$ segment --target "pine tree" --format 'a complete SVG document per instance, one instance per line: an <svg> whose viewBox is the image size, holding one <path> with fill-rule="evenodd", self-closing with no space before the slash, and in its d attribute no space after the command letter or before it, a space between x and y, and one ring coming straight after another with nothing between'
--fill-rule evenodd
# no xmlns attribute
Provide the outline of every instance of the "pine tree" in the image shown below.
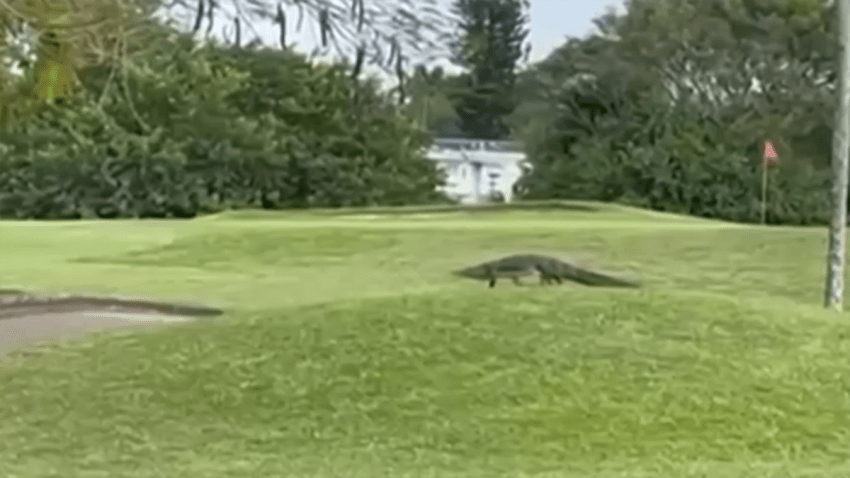
<svg viewBox="0 0 850 478"><path fill-rule="evenodd" d="M500 139L506 137L510 132L502 119L515 109L514 87L516 79L516 68L519 61L528 55L529 49L526 39L529 32L526 27L528 22L527 12L529 8L528 0L454 0L452 10L459 20L459 31L451 46L453 62L467 70L460 78L464 92L452 96L453 102L460 121L460 127L468 136L478 139Z"/></svg>

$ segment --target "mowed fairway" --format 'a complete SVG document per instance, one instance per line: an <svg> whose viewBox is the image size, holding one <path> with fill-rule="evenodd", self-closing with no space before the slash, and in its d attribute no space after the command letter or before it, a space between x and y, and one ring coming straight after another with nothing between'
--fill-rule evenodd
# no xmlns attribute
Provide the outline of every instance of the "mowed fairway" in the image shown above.
<svg viewBox="0 0 850 478"><path fill-rule="evenodd" d="M141 221L34 223L0 222L0 285L94 293L112 292L205 302L229 309L225 317L131 334L92 337L0 364L0 477L242 478L575 477L690 477L745 478L845 477L850 469L850 316L822 309L825 230L749 227L611 208L604 212L528 211L387 214L231 213L185 222ZM500 253L528 249L593 252L605 266L638 270L646 286L638 290L594 289L576 285L516 287L508 281L493 288L448 273Z"/></svg>

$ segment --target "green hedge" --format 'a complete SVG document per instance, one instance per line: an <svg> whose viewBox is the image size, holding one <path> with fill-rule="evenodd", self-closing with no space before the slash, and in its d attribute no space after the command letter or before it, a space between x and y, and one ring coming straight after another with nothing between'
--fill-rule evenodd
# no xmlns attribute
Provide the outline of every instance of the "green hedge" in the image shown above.
<svg viewBox="0 0 850 478"><path fill-rule="evenodd" d="M373 83L351 80L347 66L312 64L300 55L268 49L196 47L190 37L164 29L163 36L139 53L123 84L110 83L111 67L88 72L88 89L58 106L49 107L0 131L0 216L8 218L61 218L188 217L229 209L254 208L266 209L421 204L447 201L436 189L443 182L435 164L421 152L427 138L411 121L397 115L389 97L379 92Z"/></svg>
<svg viewBox="0 0 850 478"><path fill-rule="evenodd" d="M18 159L13 156L0 156L0 216L6 218L37 219L189 217L231 209L255 208L268 209L389 205L445 202L426 172L413 179L400 176L395 168L369 164L366 158L323 157L247 155L225 143L198 142L193 155L185 155L178 151L151 153L140 148L127 150L121 157L111 156L101 149L74 157L62 156Z"/></svg>
<svg viewBox="0 0 850 478"><path fill-rule="evenodd" d="M761 218L761 196L762 170L758 160L758 146L735 144L725 126L703 119L691 110L654 104L638 104L613 127L595 134L579 134L566 128L550 128L554 132L539 144L531 145L531 162L534 168L519 181L516 193L526 199L576 199L610 201L657 210L741 222L759 222ZM783 164L769 167L766 222L774 224L826 224L829 220L829 171L816 172Z"/></svg>
<svg viewBox="0 0 850 478"><path fill-rule="evenodd" d="M669 149L657 147L638 147L628 152L615 150L602 142L577 147L571 161L558 161L544 170L538 169L522 180L523 184L534 183L522 196L528 199L575 199L609 201L661 211L741 222L753 223L761 221L761 170L756 161L718 147L699 156L687 157L671 153ZM830 178L826 172L801 174L788 173L776 166L768 170L768 189L766 217L768 223L803 225L828 223L830 212L829 204Z"/></svg>

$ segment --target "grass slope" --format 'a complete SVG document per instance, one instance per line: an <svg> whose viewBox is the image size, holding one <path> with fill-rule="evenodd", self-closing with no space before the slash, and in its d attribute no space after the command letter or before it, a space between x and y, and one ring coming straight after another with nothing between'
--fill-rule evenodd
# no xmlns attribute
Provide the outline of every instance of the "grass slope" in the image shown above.
<svg viewBox="0 0 850 478"><path fill-rule="evenodd" d="M0 258L5 286L21 284L93 292L149 293L177 299L213 299L232 308L227 318L132 335L103 336L60 346L0 370L0 476L41 477L617 477L844 477L850 461L848 317L820 308L825 238L823 230L753 228L610 209L604 211L489 211L407 215L228 214L189 222L0 223ZM627 265L639 270L648 287L638 291L557 287L486 286L449 275L451 269L518 248L586 251L613 265Z"/></svg>

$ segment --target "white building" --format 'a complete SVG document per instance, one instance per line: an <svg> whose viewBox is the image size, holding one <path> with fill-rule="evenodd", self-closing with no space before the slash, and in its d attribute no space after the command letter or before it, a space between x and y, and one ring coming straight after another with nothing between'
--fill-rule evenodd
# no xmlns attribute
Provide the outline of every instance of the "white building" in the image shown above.
<svg viewBox="0 0 850 478"><path fill-rule="evenodd" d="M512 199L513 187L522 174L526 159L521 144L515 142L460 139L436 139L427 153L427 157L437 162L439 167L447 173L446 186L442 189L447 195L464 203L474 203L485 202L500 194L506 203Z"/></svg>

